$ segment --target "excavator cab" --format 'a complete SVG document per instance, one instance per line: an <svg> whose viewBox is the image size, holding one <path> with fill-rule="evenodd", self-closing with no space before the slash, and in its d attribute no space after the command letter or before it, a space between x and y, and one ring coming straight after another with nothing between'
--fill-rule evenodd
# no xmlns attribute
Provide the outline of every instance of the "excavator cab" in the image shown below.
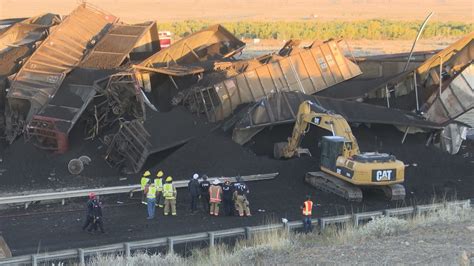
<svg viewBox="0 0 474 266"><path fill-rule="evenodd" d="M320 143L321 153L321 166L329 169L335 172L336 170L336 162L338 157L343 155L345 141L343 137L337 136L323 136Z"/></svg>

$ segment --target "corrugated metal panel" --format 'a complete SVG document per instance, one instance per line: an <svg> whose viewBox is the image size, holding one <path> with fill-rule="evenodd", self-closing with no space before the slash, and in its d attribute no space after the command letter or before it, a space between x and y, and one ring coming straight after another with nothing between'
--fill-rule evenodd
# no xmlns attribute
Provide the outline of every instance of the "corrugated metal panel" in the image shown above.
<svg viewBox="0 0 474 266"><path fill-rule="evenodd" d="M169 47L158 52L141 63L140 66L151 67L158 67L165 66L171 62L179 64L188 64L210 59L215 56L220 55L219 57L231 55L240 50L246 45L220 25L215 25L190 35L174 43Z"/></svg>
<svg viewBox="0 0 474 266"><path fill-rule="evenodd" d="M466 112L474 108L474 66L472 63L460 73L453 80L443 87L441 94L438 92L434 92L432 96L434 98L428 100L424 110L427 110L425 116L428 120L442 124L444 124L456 118Z"/></svg>
<svg viewBox="0 0 474 266"><path fill-rule="evenodd" d="M28 113L25 120L29 121L33 115L42 108L56 92L60 86L66 74L73 68L78 65L89 42L92 38L100 33L107 25L115 22L117 18L84 4L77 8L57 27L31 56L16 76L9 91L8 96L10 100L17 98L27 100L31 103Z"/></svg>
<svg viewBox="0 0 474 266"><path fill-rule="evenodd" d="M418 67L417 72L421 75L428 73L431 69L436 68L441 63L449 61L453 56L458 56L457 53L466 47L469 47L474 38L474 32L471 32L464 37L449 46L433 56ZM472 55L472 50L471 50L470 54ZM469 48L473 50L474 48Z"/></svg>
<svg viewBox="0 0 474 266"><path fill-rule="evenodd" d="M329 110L344 117L347 121L357 123L366 123L389 124L401 126L411 126L432 129L437 129L441 128L438 124L425 120L421 117L411 112L351 101L341 100L311 95L307 95L300 92L290 92L274 93L262 99L235 116L242 118L237 123L233 132L233 140L240 144L244 144L267 126L272 126L289 123L294 123L299 106L304 100L309 100L316 104L312 105L313 112L325 112Z"/></svg>
<svg viewBox="0 0 474 266"><path fill-rule="evenodd" d="M117 67L121 65L123 61L133 49L139 41L155 23L153 21L141 24L133 25L119 24L115 24L93 49L81 63L81 67L91 68L106 69Z"/></svg>
<svg viewBox="0 0 474 266"><path fill-rule="evenodd" d="M288 56L250 70L222 82L216 84L211 88L200 88L201 92L197 92L198 96L205 94L215 95L218 97L209 97L209 99L199 98L202 102L197 104L203 106L208 106L205 111L211 121L219 121L229 116L240 104L257 101L262 98L274 92L281 91L300 91L306 94L313 94L323 90L333 85L361 74L359 67L351 61L344 57L338 46L338 41L331 40L324 43L307 48L298 50L292 53ZM219 100L210 103L214 98ZM208 108L210 104L213 108Z"/></svg>
<svg viewBox="0 0 474 266"><path fill-rule="evenodd" d="M46 14L39 16L30 18L14 24L2 32L0 32L0 80L16 72L22 67L20 62L33 53L35 48L34 44L40 42L47 37L47 32L51 26L57 24L60 20L59 15L50 14Z"/></svg>

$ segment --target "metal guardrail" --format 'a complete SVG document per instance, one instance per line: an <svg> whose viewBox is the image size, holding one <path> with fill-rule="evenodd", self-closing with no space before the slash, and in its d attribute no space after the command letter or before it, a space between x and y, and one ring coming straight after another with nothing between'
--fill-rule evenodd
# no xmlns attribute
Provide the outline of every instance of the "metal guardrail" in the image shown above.
<svg viewBox="0 0 474 266"><path fill-rule="evenodd" d="M0 205L11 204L25 204L26 209L31 202L45 201L58 200L61 200L64 205L65 199L77 198L82 197L87 197L91 191L97 195L104 195L117 194L130 193L131 197L133 193L141 190L140 184L136 185L118 186L113 187L99 188L55 192L25 195L20 195L4 197L0 197ZM270 173L266 174L259 174L255 175L241 176L242 180L247 182L254 181L266 180L275 178L280 173ZM180 180L172 182L176 188L183 188L187 187L189 180ZM225 177L225 179L229 179L233 182L236 182L236 177ZM208 179L211 182L217 179L221 180L221 177L213 177Z"/></svg>
<svg viewBox="0 0 474 266"><path fill-rule="evenodd" d="M414 207L403 207L405 208L389 209L385 210L384 212L385 216L391 217L395 216L412 215L414 212Z"/></svg>
<svg viewBox="0 0 474 266"><path fill-rule="evenodd" d="M421 205L417 205L415 208L416 214L421 214L423 213L435 211L444 207L445 205L440 203L439 204L435 204Z"/></svg>
<svg viewBox="0 0 474 266"><path fill-rule="evenodd" d="M255 233L281 229L291 230L303 227L302 221L291 221L286 223L263 225L248 227L235 228L217 231L206 232L144 240L114 244L96 247L72 249L39 254L26 255L3 259L0 259L0 265L6 265L31 264L34 266L41 262L50 262L56 260L69 260L74 259L79 260L81 265L85 265L86 257L94 256L105 253L122 253L127 257L131 256L133 250L145 249L146 248L168 247L168 252L174 252L174 245L178 244L202 241L208 241L210 247L215 246L215 241L222 238L244 236L249 239ZM383 213L392 216L400 216L404 217L408 214L419 214L418 208L409 207L397 209L388 209L381 211L360 213L352 215L343 215L331 217L324 217L319 219L319 223L321 230L325 229L328 224L348 223L354 220L354 225L360 225L360 222L366 220L370 217L380 216ZM449 202L442 204L421 205L423 212L439 210L440 206L466 208L470 207L472 202L469 200ZM313 219L313 224L318 224L317 219ZM411 209L411 213L407 212Z"/></svg>
<svg viewBox="0 0 474 266"><path fill-rule="evenodd" d="M375 218L383 216L383 212L381 211L375 211L373 212L357 213L353 215L354 226L357 227L361 221L373 220Z"/></svg>
<svg viewBox="0 0 474 266"><path fill-rule="evenodd" d="M337 224L346 223L352 220L352 215L340 215L338 216L319 218L320 227L323 231L327 225L332 224Z"/></svg>

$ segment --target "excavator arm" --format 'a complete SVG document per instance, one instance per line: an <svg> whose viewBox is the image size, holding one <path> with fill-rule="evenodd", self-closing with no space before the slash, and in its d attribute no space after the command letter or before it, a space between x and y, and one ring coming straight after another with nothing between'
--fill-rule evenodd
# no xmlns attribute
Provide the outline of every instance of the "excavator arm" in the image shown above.
<svg viewBox="0 0 474 266"><path fill-rule="evenodd" d="M353 135L350 127L345 119L340 115L332 113L328 111L324 112L314 112L311 107L314 104L310 101L305 101L300 104L292 134L290 138L288 138L288 142L276 143L274 147L274 158L291 158L304 153L309 154L309 150L300 148L301 140L308 131L310 125L314 125L332 132L333 136L339 136L344 137L347 142L344 146L344 155L347 157L360 153L356 138Z"/></svg>

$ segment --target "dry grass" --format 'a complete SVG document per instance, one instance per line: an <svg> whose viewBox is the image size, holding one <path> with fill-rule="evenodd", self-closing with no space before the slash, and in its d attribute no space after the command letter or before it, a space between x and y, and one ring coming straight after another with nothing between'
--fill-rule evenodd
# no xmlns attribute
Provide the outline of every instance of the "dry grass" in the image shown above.
<svg viewBox="0 0 474 266"><path fill-rule="evenodd" d="M474 218L474 212L469 208L463 208L456 206L442 207L434 212L417 215L406 220L392 217L383 217L377 218L362 226L356 228L350 224L337 227L329 227L320 234L316 232L309 234L289 233L284 230L273 230L263 233L254 234L249 240L240 240L234 246L220 245L210 248L193 250L191 256L184 258L174 254L167 255L157 254L136 254L127 260L121 256L104 256L98 257L91 261L91 265L189 265L237 265L260 264L278 264L284 262L290 255L297 257L299 253L303 256L306 252L311 252L311 248L339 245L345 245L355 242L365 241L372 239L398 235L419 228L442 224L449 224L467 221Z"/></svg>

